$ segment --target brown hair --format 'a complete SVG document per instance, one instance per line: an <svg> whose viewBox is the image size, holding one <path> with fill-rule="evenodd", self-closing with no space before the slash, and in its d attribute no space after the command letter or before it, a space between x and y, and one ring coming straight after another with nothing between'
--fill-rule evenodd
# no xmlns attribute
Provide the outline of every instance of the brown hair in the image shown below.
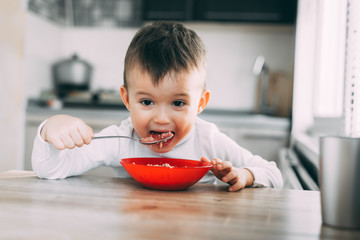
<svg viewBox="0 0 360 240"><path fill-rule="evenodd" d="M169 72L174 71L178 73L182 71L188 71L194 68L199 68L201 64L205 64L206 60L205 59L206 51L203 43L199 36L192 30L188 29L179 23L165 22L153 22L152 24L146 25L139 30L133 38L126 53L124 71L124 86L127 88L126 72L137 64L143 70L149 73L152 78L154 84L158 84L161 79Z"/></svg>

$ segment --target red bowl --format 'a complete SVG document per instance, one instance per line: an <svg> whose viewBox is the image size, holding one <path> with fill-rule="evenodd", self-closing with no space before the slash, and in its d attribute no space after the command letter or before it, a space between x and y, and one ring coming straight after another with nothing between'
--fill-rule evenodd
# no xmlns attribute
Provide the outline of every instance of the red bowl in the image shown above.
<svg viewBox="0 0 360 240"><path fill-rule="evenodd" d="M203 162L195 160L176 159L168 158L128 158L120 160L120 162L129 174L131 176L138 182L145 187L160 190L183 190L191 186L197 182L209 171L212 166L212 164L208 162Z"/></svg>

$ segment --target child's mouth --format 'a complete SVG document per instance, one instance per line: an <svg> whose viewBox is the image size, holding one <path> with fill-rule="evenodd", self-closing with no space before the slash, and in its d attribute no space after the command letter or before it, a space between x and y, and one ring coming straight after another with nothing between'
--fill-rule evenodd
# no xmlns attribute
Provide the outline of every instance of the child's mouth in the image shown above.
<svg viewBox="0 0 360 240"><path fill-rule="evenodd" d="M170 137L170 139L168 139L162 142L155 144L158 145L160 149L161 148L169 144L173 138L175 134L174 133L170 131L168 132L164 132L150 131L150 136L156 140L159 140Z"/></svg>

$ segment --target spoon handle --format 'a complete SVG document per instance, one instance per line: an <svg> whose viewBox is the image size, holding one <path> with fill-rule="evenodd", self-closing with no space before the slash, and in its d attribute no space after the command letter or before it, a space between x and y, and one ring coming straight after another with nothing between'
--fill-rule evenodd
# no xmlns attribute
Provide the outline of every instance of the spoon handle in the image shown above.
<svg viewBox="0 0 360 240"><path fill-rule="evenodd" d="M167 140L172 138L172 136L170 136L166 138L155 140L155 139L152 141L142 141L143 139L142 140L138 140L128 136L96 136L98 137L93 137L92 140L100 139L111 138L126 138L137 142L141 144L148 145L156 144L162 142L166 141Z"/></svg>
<svg viewBox="0 0 360 240"><path fill-rule="evenodd" d="M99 136L91 138L94 140L98 139L113 138L125 138L129 139L139 142L141 141L135 139L131 137L125 136Z"/></svg>

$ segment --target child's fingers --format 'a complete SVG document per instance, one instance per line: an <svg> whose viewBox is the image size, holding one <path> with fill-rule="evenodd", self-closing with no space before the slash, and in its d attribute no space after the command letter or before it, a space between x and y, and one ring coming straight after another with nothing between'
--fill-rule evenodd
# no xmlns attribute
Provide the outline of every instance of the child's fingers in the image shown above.
<svg viewBox="0 0 360 240"><path fill-rule="evenodd" d="M238 177L239 176L237 171L230 171L229 173L225 175L222 179L222 181L228 183L228 181L231 185L231 183L233 184L237 181L236 180ZM233 181L234 179L235 181Z"/></svg>
<svg viewBox="0 0 360 240"><path fill-rule="evenodd" d="M211 163L210 160L205 157L201 157L201 159L200 159L202 163L202 164L207 165L209 164L207 163ZM212 163L211 171L215 170L214 169L214 166Z"/></svg>
<svg viewBox="0 0 360 240"><path fill-rule="evenodd" d="M59 150L63 150L65 149L65 145L61 140L60 138L57 138L52 141L51 142L55 147L55 148Z"/></svg>
<svg viewBox="0 0 360 240"><path fill-rule="evenodd" d="M84 141L83 138L78 130L70 132L70 136L75 144L76 146L80 147L84 145Z"/></svg>
<svg viewBox="0 0 360 240"><path fill-rule="evenodd" d="M90 144L91 140L92 142L92 137L94 137L94 134L92 128L85 124L81 126L78 129L79 132L82 137L83 140L85 144Z"/></svg>
<svg viewBox="0 0 360 240"><path fill-rule="evenodd" d="M231 169L232 167L232 166L231 162L227 161L224 161L217 164L217 169L220 170Z"/></svg>
<svg viewBox="0 0 360 240"><path fill-rule="evenodd" d="M222 159L215 158L211 160L211 163L214 165L216 165L224 161L220 160Z"/></svg>
<svg viewBox="0 0 360 240"><path fill-rule="evenodd" d="M240 181L237 181L236 183L228 188L229 191L232 192L237 191L243 188L245 188L245 184Z"/></svg>
<svg viewBox="0 0 360 240"><path fill-rule="evenodd" d="M210 160L205 157L201 157L201 161L204 162L210 162Z"/></svg>
<svg viewBox="0 0 360 240"><path fill-rule="evenodd" d="M72 138L68 135L64 135L61 137L61 141L64 143L65 147L66 148L73 149L75 146L75 144Z"/></svg>
<svg viewBox="0 0 360 240"><path fill-rule="evenodd" d="M213 158L210 162L213 166L211 169L211 170L219 179L219 176L217 172L218 172L217 169L216 165L220 162L222 162L220 159L216 158L214 160Z"/></svg>
<svg viewBox="0 0 360 240"><path fill-rule="evenodd" d="M66 148L64 143L60 137L56 134L52 133L48 134L45 132L44 136L45 136L46 141L49 142L54 145L56 149L61 150L65 149Z"/></svg>

